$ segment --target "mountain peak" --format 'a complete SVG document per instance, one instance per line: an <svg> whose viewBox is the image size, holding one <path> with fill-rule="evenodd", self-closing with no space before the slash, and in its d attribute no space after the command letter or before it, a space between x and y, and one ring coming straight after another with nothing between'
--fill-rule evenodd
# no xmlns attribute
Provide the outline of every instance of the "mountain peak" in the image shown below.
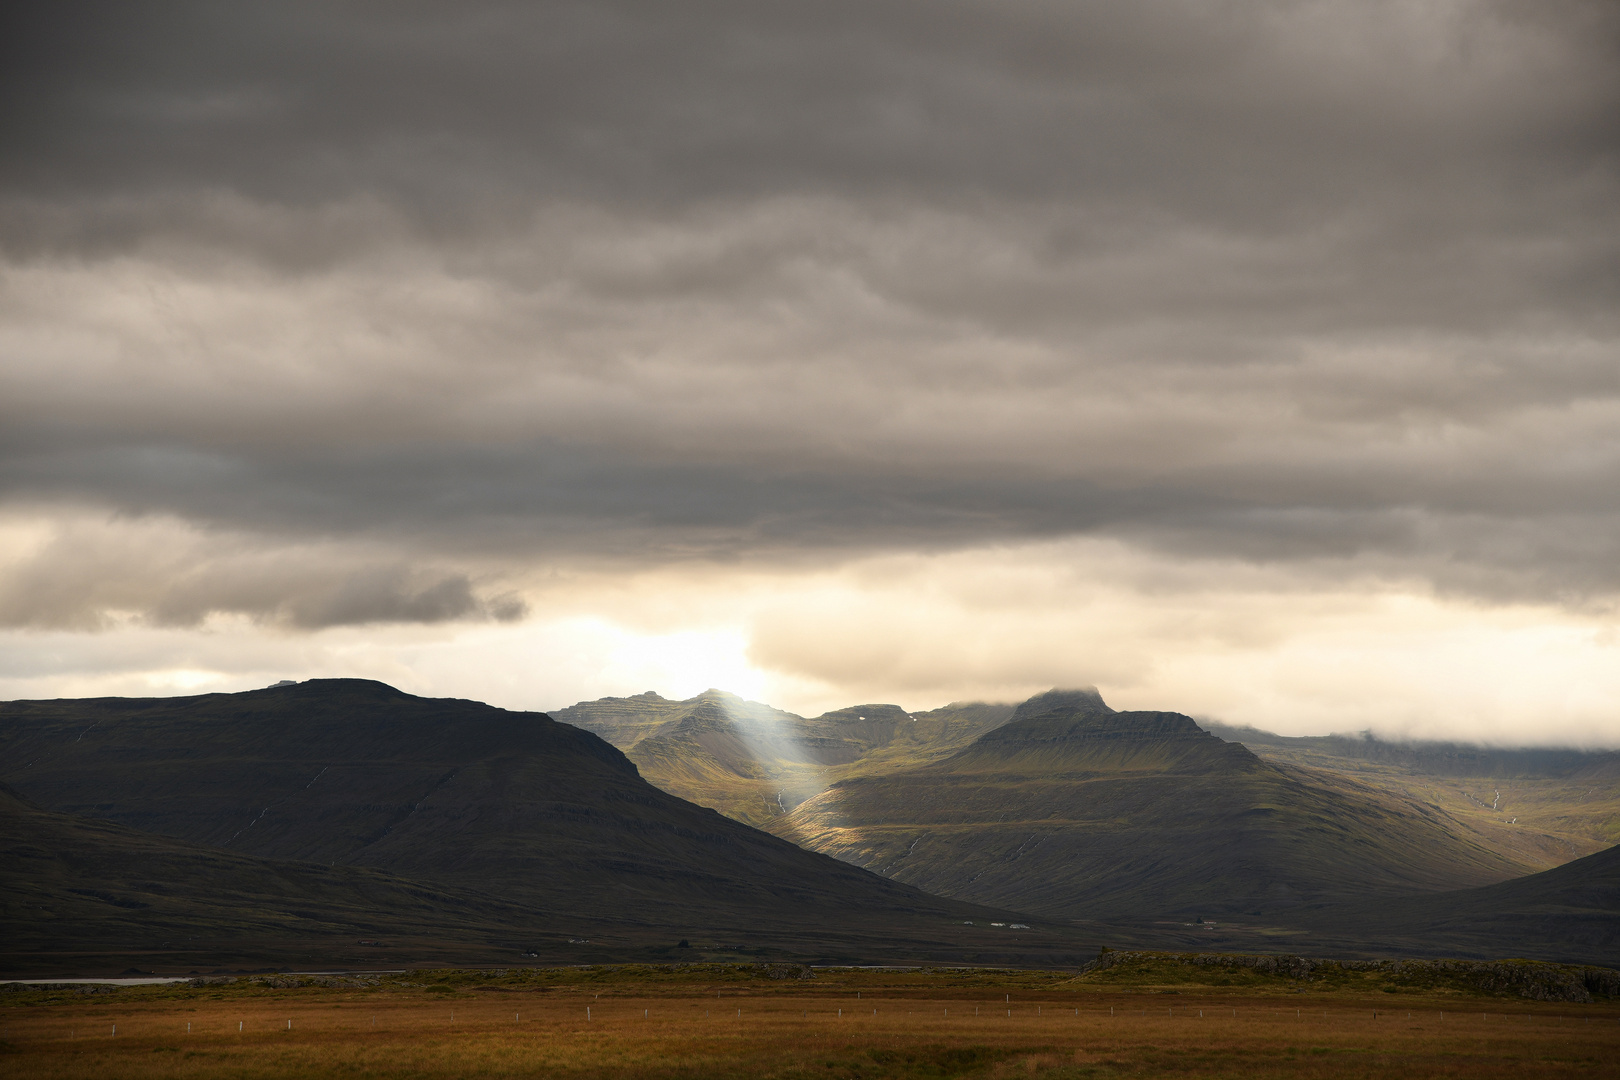
<svg viewBox="0 0 1620 1080"><path fill-rule="evenodd" d="M1150 741L1154 742L1191 740L1212 746L1226 745L1200 728L1190 717L1174 712L1140 711L1117 712L1110 709L1077 707L1069 709L1055 709L1014 720L980 737L978 743L983 745L1110 740Z"/></svg>
<svg viewBox="0 0 1620 1080"><path fill-rule="evenodd" d="M912 720L911 714L898 705L882 703L869 703L830 711L820 715L815 721L841 724L866 723L896 723Z"/></svg>
<svg viewBox="0 0 1620 1080"><path fill-rule="evenodd" d="M1068 689L1056 688L1032 697L1019 705L1014 712L1013 722L1050 715L1073 715L1086 712L1113 712L1103 701L1096 687Z"/></svg>
<svg viewBox="0 0 1620 1080"><path fill-rule="evenodd" d="M425 700L381 681L361 678L312 678L299 682L285 680L265 688L232 694L199 695L198 700L202 697L237 697L243 695L263 695L271 692L295 694L304 699L322 700L344 698L376 701ZM172 700L187 700L185 697Z"/></svg>
<svg viewBox="0 0 1620 1080"><path fill-rule="evenodd" d="M739 695L717 688L711 687L681 703L700 703L721 704L729 706L747 704L746 700Z"/></svg>
<svg viewBox="0 0 1620 1080"><path fill-rule="evenodd" d="M979 737L975 742L939 766L952 772L982 769L1026 771L1030 773L1176 771L1258 767L1260 761L1242 745L1224 742L1202 730L1190 717L1174 712L1112 710L1092 691L1052 691L1027 701L1010 722Z"/></svg>

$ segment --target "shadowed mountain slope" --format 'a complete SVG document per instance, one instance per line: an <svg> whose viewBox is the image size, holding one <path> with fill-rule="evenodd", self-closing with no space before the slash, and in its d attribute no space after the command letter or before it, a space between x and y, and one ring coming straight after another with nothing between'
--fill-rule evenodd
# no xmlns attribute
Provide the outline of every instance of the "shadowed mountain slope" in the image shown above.
<svg viewBox="0 0 1620 1080"><path fill-rule="evenodd" d="M1372 904L1337 905L1302 914L1301 921L1313 929L1307 939L1314 950L1354 948L1429 955L1441 954L1490 958L1512 955L1562 962L1613 965L1620 963L1620 847L1612 847L1546 871L1478 888L1397 898Z"/></svg>
<svg viewBox="0 0 1620 1080"><path fill-rule="evenodd" d="M1070 918L1132 918L1284 910L1304 902L1401 894L1497 881L1524 873L1524 868L1467 841L1421 805L1324 790L1264 762L1240 745L1222 742L1179 713L1112 711L1091 691L1052 691L1020 705L1014 719L948 759L915 770L845 780L794 810L783 832L801 843L939 894Z"/></svg>
<svg viewBox="0 0 1620 1080"><path fill-rule="evenodd" d="M552 714L558 719L593 732L625 751L647 779L667 791L771 831L796 805L849 775L914 767L947 756L1012 717L1012 706L955 703L930 712L911 713L888 703L854 706L807 719L714 689L690 699L672 702L653 693L579 703Z"/></svg>
<svg viewBox="0 0 1620 1080"><path fill-rule="evenodd" d="M362 964L404 955L414 959L511 960L528 947L527 937L552 921L544 914L463 890L410 881L368 868L263 860L99 821L41 810L0 785L0 918L6 929L0 968L37 972L76 963L120 971L108 958L123 957L123 963L158 956L204 970L217 965L285 961Z"/></svg>
<svg viewBox="0 0 1620 1080"><path fill-rule="evenodd" d="M322 680L246 693L183 698L24 702L0 704L0 777L30 800L55 812L106 819L131 828L250 857L372 869L493 897L505 904L569 915L569 934L583 919L669 929L811 940L823 935L898 939L947 953L972 932L960 922L987 912L925 894L813 853L676 798L645 782L624 755L595 736L538 714L513 713L468 701L419 699L374 682Z"/></svg>

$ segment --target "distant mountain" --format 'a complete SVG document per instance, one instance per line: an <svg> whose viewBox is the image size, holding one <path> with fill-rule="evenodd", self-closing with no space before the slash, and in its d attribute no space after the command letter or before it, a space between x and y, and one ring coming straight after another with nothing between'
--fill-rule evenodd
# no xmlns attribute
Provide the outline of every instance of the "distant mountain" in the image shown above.
<svg viewBox="0 0 1620 1080"><path fill-rule="evenodd" d="M647 779L666 791L779 835L801 836L786 815L806 800L849 778L911 770L949 756L1013 718L1013 704L957 703L927 712L909 712L896 705L870 704L841 709L810 719L711 689L693 698L675 702L654 693L584 702L556 712L555 718L592 731L626 752ZM1553 749L1505 750L1457 743L1398 743L1365 736L1288 737L1201 720L1199 726L1228 742L1239 743L1308 786L1336 791L1349 798L1405 805L1528 872L1550 868L1620 841L1620 753Z"/></svg>
<svg viewBox="0 0 1620 1080"><path fill-rule="evenodd" d="M644 776L660 788L750 824L762 825L825 786L819 779L826 765L848 759L847 749L806 737L803 718L713 689L688 700L670 701L651 693L623 699L607 698L556 711L555 718L593 732L625 751Z"/></svg>
<svg viewBox="0 0 1620 1080"><path fill-rule="evenodd" d="M809 719L712 689L689 699L674 702L651 692L627 698L605 698L554 711L554 718L592 732L624 751L647 779L664 790L770 831L798 804L848 776L919 766L948 755L1012 717L1013 706L958 702L929 712L909 713L894 704L862 704Z"/></svg>
<svg viewBox="0 0 1620 1080"><path fill-rule="evenodd" d="M696 934L784 944L819 955L890 955L906 939L922 954L961 958L966 950L1000 947L962 922L988 918L986 910L931 896L811 852L674 797L645 782L621 752L589 733L535 713L513 713L470 701L422 699L367 680L321 680L245 693L178 698L19 702L0 704L0 779L50 812L96 818L233 855L342 868L364 867L449 890L471 890L506 907L554 913L524 937L553 946L588 924L638 926L672 939ZM232 863L245 883L260 871Z"/></svg>
<svg viewBox="0 0 1620 1080"><path fill-rule="evenodd" d="M1022 705L954 705L932 713L911 713L892 705L855 706L809 720L716 690L679 703L650 694L580 704L556 714L615 741L658 785L743 820L929 889L1078 917L1122 940L1251 949L1277 943L1363 954L1368 949L1426 954L1451 949L1486 957L1514 947L1549 956L1546 935L1502 931L1531 924L1505 913L1429 934L1428 943L1380 930L1376 915L1409 896L1437 906L1476 892L1433 892L1464 882L1492 881L1563 863L1620 838L1620 754L1556 750L1500 750L1460 744L1403 744L1362 737L1290 738L1168 714L1114 714L1095 692L1041 696ZM1069 827L1091 834L1083 848L1039 865L1051 852L1062 852ZM1565 927L1602 924L1601 914L1558 915ZM1214 929L1190 921L1202 915L1240 918ZM1026 879L1047 882L1044 899L1023 891ZM1140 807L1125 796L1141 780ZM1371 906L1334 901L1371 895ZM1197 737L1196 726L1217 733L1221 741ZM1155 829L1173 834L1162 847Z"/></svg>
<svg viewBox="0 0 1620 1080"><path fill-rule="evenodd" d="M1465 835L1535 870L1553 867L1620 842L1620 753L1544 748L1496 748L1448 742L1396 742L1368 736L1285 737L1251 728L1201 722L1204 727L1225 740L1242 743L1263 759L1298 774L1313 783L1359 791L1374 790L1399 798L1422 801L1447 814Z"/></svg>
<svg viewBox="0 0 1620 1080"><path fill-rule="evenodd" d="M1052 917L1097 919L1268 912L1334 899L1383 897L1493 882L1525 873L1525 868L1458 834L1443 816L1416 803L1316 786L1200 729L1190 717L1164 712L1114 712L1093 690L1049 692L1019 705L1013 718L948 758L920 768L844 780L796 808L780 830L804 845L941 895L1014 907Z"/></svg>

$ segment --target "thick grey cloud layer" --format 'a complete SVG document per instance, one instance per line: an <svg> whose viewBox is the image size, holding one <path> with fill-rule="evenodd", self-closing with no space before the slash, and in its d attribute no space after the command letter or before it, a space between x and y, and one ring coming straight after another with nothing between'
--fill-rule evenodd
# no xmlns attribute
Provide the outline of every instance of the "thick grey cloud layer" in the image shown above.
<svg viewBox="0 0 1620 1080"><path fill-rule="evenodd" d="M1610 3L866 3L32 5L0 33L0 499L38 514L99 512L188 523L196 550L185 568L95 554L68 528L15 564L0 623L85 626L110 609L181 623L226 610L296 625L516 615L513 581L566 561L790 560L1094 533L1171 554L1346 569L1480 596L1603 606L1620 590L1620 11Z"/></svg>

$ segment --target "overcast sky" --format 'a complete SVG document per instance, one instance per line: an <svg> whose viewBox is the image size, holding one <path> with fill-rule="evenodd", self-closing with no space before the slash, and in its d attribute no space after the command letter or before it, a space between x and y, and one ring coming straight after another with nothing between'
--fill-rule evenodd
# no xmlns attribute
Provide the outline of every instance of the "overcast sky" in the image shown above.
<svg viewBox="0 0 1620 1080"><path fill-rule="evenodd" d="M1110 701L1298 732L1336 730L1620 747L1620 7L1607 0L1061 3L1057 1L263 4L10 4L0 30L0 698L247 688L282 678L365 674L420 692L536 708L649 689L682 696L714 684L802 712L871 700L921 707L1095 682Z"/></svg>

